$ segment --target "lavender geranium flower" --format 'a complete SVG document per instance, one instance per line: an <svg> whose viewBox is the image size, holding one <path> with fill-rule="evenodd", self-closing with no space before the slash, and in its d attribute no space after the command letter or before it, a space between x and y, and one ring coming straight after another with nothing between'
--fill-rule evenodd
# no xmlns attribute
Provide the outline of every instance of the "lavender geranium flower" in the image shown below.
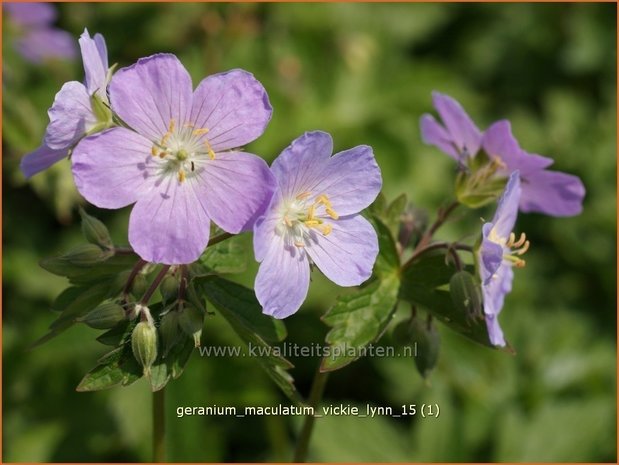
<svg viewBox="0 0 619 465"><path fill-rule="evenodd" d="M523 233L517 241L515 235L512 231L516 221L521 191L520 173L516 171L511 174L504 192L499 201L498 206L492 221L483 225L482 230L482 240L478 255L479 270L482 283L484 314L488 330L490 341L493 345L502 347L506 345L502 331L498 322L498 316L503 306L505 295L511 291L513 278L513 267L523 267L525 263L521 256L529 249L529 243Z"/></svg>
<svg viewBox="0 0 619 465"><path fill-rule="evenodd" d="M481 146L482 134L462 107L456 100L444 94L432 92L433 103L443 122L442 126L432 115L426 114L422 115L420 122L422 139L427 144L433 145L460 163L465 163L469 157L475 157Z"/></svg>
<svg viewBox="0 0 619 465"><path fill-rule="evenodd" d="M251 226L253 220L268 201L274 188L274 180L266 163L257 156L234 149L254 140L263 133L272 112L265 89L249 72L235 70L206 77L193 92L191 77L176 57L170 54L158 54L139 60L135 65L117 71L109 86L110 101L117 115L131 128L115 127L84 139L75 149L72 156L74 178L79 192L90 202L101 208L121 208L134 203L129 222L129 240L133 248L146 261L173 265L191 263L199 257L208 243L211 219L226 232L237 233Z"/></svg>
<svg viewBox="0 0 619 465"><path fill-rule="evenodd" d="M332 155L333 143L330 134L316 131L307 133L293 141L272 164L272 171L278 183L278 187L264 216L257 221L254 230L254 250L257 261L261 262L255 284L256 293L265 313L278 318L285 318L298 310L307 295L310 278L310 264L314 263L330 280L341 286L357 286L370 277L378 251L377 235L370 223L358 213L376 198L382 186L381 174L370 147L360 146Z"/></svg>
<svg viewBox="0 0 619 465"><path fill-rule="evenodd" d="M16 30L18 37L15 43L15 49L27 60L36 64L40 63L46 59L73 59L76 55L76 48L72 36L66 31L51 27L57 16L54 6L47 3L25 3L4 3L3 7L8 14L11 24Z"/></svg>
<svg viewBox="0 0 619 465"><path fill-rule="evenodd" d="M520 198L520 210L524 212L536 212L559 217L577 215L581 213L585 189L581 180L576 176L560 172L552 171L545 169L553 163L553 159L534 154L530 154L521 149L513 135L509 121L503 120L493 124L484 134L482 143L485 151L491 157L498 157L503 165L497 174L506 174L519 170L522 183L522 194Z"/></svg>
<svg viewBox="0 0 619 465"><path fill-rule="evenodd" d="M102 35L97 33L92 39L86 29L79 40L85 72L85 84L75 81L66 82L56 96L54 102L48 113L50 120L45 133L43 144L35 151L23 157L20 165L23 173L28 178L47 168L67 156L71 148L82 138L89 133L93 133L110 125L111 112L107 109L108 101L106 89L109 78L106 44Z"/></svg>

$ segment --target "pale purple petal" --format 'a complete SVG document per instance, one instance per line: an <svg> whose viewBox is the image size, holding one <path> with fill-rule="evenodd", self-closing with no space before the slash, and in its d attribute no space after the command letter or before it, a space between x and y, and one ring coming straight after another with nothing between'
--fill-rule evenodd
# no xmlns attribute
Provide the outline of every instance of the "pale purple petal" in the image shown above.
<svg viewBox="0 0 619 465"><path fill-rule="evenodd" d="M581 180L576 176L554 171L544 170L529 174L523 179L522 194L520 201L520 209L524 212L535 212L558 217L576 216L582 212L582 205L585 194L585 188Z"/></svg>
<svg viewBox="0 0 619 465"><path fill-rule="evenodd" d="M175 120L175 125L183 125L186 121L191 107L192 91L191 79L187 71L176 57L170 54L158 54L145 58L141 58L136 64L122 69L114 74L109 89L111 105L122 120L139 133L147 137L152 141L159 140L169 129L171 120Z"/></svg>
<svg viewBox="0 0 619 465"><path fill-rule="evenodd" d="M49 147L53 149L66 149L83 137L88 129L96 123L96 119L92 112L89 95L84 85L76 81L72 81L64 84L60 91L56 95L53 105L48 111L50 122L45 133L44 143Z"/></svg>
<svg viewBox="0 0 619 465"><path fill-rule="evenodd" d="M99 33L94 34L94 40L104 69L106 70L109 68L108 61L108 55L106 43L104 37Z"/></svg>
<svg viewBox="0 0 619 465"><path fill-rule="evenodd" d="M371 147L362 145L336 154L327 161L322 179L313 186L307 186L307 192L311 192L314 197L325 193L332 203L332 208L338 215L343 216L357 213L370 205L376 198L382 186L382 179L380 169L377 164Z"/></svg>
<svg viewBox="0 0 619 465"><path fill-rule="evenodd" d="M92 95L97 91L101 97L105 96L106 89L107 67L107 56L102 56L102 50L105 54L105 43L101 35L97 34L94 39L91 38L86 28L80 37L79 41L85 72L85 81L88 94Z"/></svg>
<svg viewBox="0 0 619 465"><path fill-rule="evenodd" d="M259 262L263 261L270 247L276 226L281 220L277 214L277 210L282 201L281 192L277 189L276 189L266 210L265 214L260 217L255 223L253 229L254 235L253 242L255 259Z"/></svg>
<svg viewBox="0 0 619 465"><path fill-rule="evenodd" d="M293 141L273 162L271 168L277 180L283 197L294 197L301 193L308 192L321 181L325 174L327 161L333 152L333 142L330 134L320 131L312 131L304 134Z"/></svg>
<svg viewBox="0 0 619 465"><path fill-rule="evenodd" d="M199 186L195 177L186 179L184 183L179 183L175 177L168 176L156 191L139 198L130 215L129 228L129 242L138 255L148 262L174 265L191 263L197 260L208 244L210 229L210 221L204 203L198 192Z"/></svg>
<svg viewBox="0 0 619 465"><path fill-rule="evenodd" d="M454 143L460 154L465 154L469 156L474 156L480 148L482 135L479 130L468 115L457 101L446 95L437 92L433 92L433 103Z"/></svg>
<svg viewBox="0 0 619 465"><path fill-rule="evenodd" d="M498 322L498 316L501 311L504 304L504 298L512 290L513 272L512 267L508 265L504 265L499 268L488 284L482 287L484 300L484 310L490 341L493 345L502 347L506 345L503 334Z"/></svg>
<svg viewBox="0 0 619 465"><path fill-rule="evenodd" d="M516 171L511 174L504 191L500 199L494 216L492 222L493 228L498 236L502 238L508 238L514 227L518 212L519 203L522 191L519 172Z"/></svg>
<svg viewBox="0 0 619 465"><path fill-rule="evenodd" d="M272 110L266 91L260 82L256 80L251 73L238 69L209 76L200 82L194 93L190 122L194 124L196 128L208 128L209 132L206 136L215 152L240 147L254 140L262 135L271 117Z"/></svg>
<svg viewBox="0 0 619 465"><path fill-rule="evenodd" d="M46 169L67 156L68 149L54 150L44 145L32 152L26 155L21 159L20 168L25 177L29 178L38 173Z"/></svg>
<svg viewBox="0 0 619 465"><path fill-rule="evenodd" d="M15 24L23 26L45 26L54 22L57 16L55 7L48 3L32 2L12 2L10 3L3 3L4 10L8 12L11 21Z"/></svg>
<svg viewBox="0 0 619 465"><path fill-rule="evenodd" d="M255 288L257 298L263 308L263 313L281 319L291 315L297 311L305 299L309 288L310 276L309 264L304 251L293 247L286 249L280 237L273 237L268 252L260 266L256 277Z"/></svg>
<svg viewBox="0 0 619 465"><path fill-rule="evenodd" d="M504 247L494 242L489 239L493 225L492 223L485 223L482 228L482 241L479 252L481 259L480 268L482 283L487 284L502 264L504 252Z"/></svg>
<svg viewBox="0 0 619 465"><path fill-rule="evenodd" d="M73 36L67 32L62 30L50 28L43 28L26 31L23 36L16 40L15 46L18 52L27 60L33 63L38 64L48 59L72 59L76 57L77 53L77 48Z"/></svg>
<svg viewBox="0 0 619 465"><path fill-rule="evenodd" d="M355 286L361 284L369 278L378 253L378 244L377 235L374 229L368 221L360 215L354 215L349 217L345 217L331 223L333 229L330 234L325 236L318 232L313 231L306 247L307 252L317 266L328 279L341 286Z"/></svg>
<svg viewBox="0 0 619 465"><path fill-rule="evenodd" d="M128 129L117 127L83 139L72 153L72 167L75 181L78 191L91 203L102 208L121 208L134 202L140 197L150 193L156 179L155 174L156 162L150 154L151 143L145 138ZM156 197L158 193L151 194Z"/></svg>
<svg viewBox="0 0 619 465"><path fill-rule="evenodd" d="M420 127L422 139L425 144L433 145L456 160L460 160L460 156L454 146L451 136L444 127L437 122L434 117L428 114L424 114L421 118L420 123Z"/></svg>
<svg viewBox="0 0 619 465"><path fill-rule="evenodd" d="M222 152L217 154L216 159L206 161L196 173L196 177L199 181L199 186L195 189L206 207L209 216L219 227L228 232L236 234L245 229L251 229L256 218L264 213L275 187L275 181L265 161L256 155L243 152Z"/></svg>
<svg viewBox="0 0 619 465"><path fill-rule="evenodd" d="M484 134L483 139L483 146L486 153L491 157L498 157L507 167L508 174L515 170L520 170L521 177L525 178L529 173L543 169L549 166L553 163L553 159L537 155L528 153L521 149L517 141L513 135L510 122L506 120L501 120L490 126Z"/></svg>

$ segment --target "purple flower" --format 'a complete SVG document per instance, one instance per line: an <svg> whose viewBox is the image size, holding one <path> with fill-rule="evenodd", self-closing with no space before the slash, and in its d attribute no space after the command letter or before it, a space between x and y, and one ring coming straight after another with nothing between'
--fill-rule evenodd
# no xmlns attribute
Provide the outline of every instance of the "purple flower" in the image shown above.
<svg viewBox="0 0 619 465"><path fill-rule="evenodd" d="M579 215L582 210L582 204L585 193L584 185L578 177L564 173L544 169L553 163L553 159L534 154L530 154L521 149L513 135L509 121L503 120L493 124L485 133L483 137L483 148L490 157L498 157L505 166L499 173L504 175L519 170L522 183L522 194L520 198L520 210L524 212L536 212L558 217Z"/></svg>
<svg viewBox="0 0 619 465"><path fill-rule="evenodd" d="M504 192L499 201L493 220L482 227L482 240L478 255L479 268L482 285L485 318L491 343L496 346L506 346L503 334L498 322L498 316L503 306L504 298L512 289L513 272L512 267L523 267L526 263L519 257L529 249L529 243L523 233L517 241L515 235L512 231L516 221L521 191L520 174L516 171L511 174Z"/></svg>
<svg viewBox="0 0 619 465"><path fill-rule="evenodd" d="M146 261L173 265L191 263L199 257L208 243L211 219L226 232L237 233L252 226L252 222L269 200L274 188L274 181L266 163L257 156L232 149L253 141L263 133L272 112L265 89L251 74L239 69L206 77L193 92L191 77L174 55L159 54L139 60L136 64L118 71L113 77L109 87L110 100L116 114L131 128L116 127L86 138L74 150L72 157L74 179L79 192L90 202L101 208L121 208L134 203L129 222L129 240L133 248Z"/></svg>
<svg viewBox="0 0 619 465"><path fill-rule="evenodd" d="M20 165L23 173L28 178L47 168L67 156L70 149L86 135L108 126L110 113L104 115L98 114L95 105L108 105L106 90L108 79L108 63L106 45L103 37L97 33L92 39L86 29L79 40L85 72L85 84L75 81L66 82L56 95L54 102L48 113L50 120L45 133L43 144L35 151L23 157Z"/></svg>
<svg viewBox="0 0 619 465"><path fill-rule="evenodd" d="M46 59L73 59L76 55L76 49L72 35L65 31L51 27L56 18L56 9L49 3L4 3L3 7L7 13L13 26L17 27L19 36L16 41L15 48L26 60L36 64L40 63Z"/></svg>
<svg viewBox="0 0 619 465"><path fill-rule="evenodd" d="M382 185L381 174L370 146L358 146L332 156L333 144L331 136L323 131L307 132L291 143L273 163L271 170L277 179L278 187L264 216L257 221L254 227L254 250L257 261L261 262L255 284L256 293L265 313L278 318L285 318L298 310L307 295L310 278L310 264L314 263L330 280L341 286L357 286L370 277L378 251L377 235L370 223L358 213L369 206L379 193Z"/></svg>
<svg viewBox="0 0 619 465"><path fill-rule="evenodd" d="M476 155L481 146L482 134L458 102L449 96L436 92L432 92L433 103L443 122L442 126L432 115L424 114L420 121L422 140L427 144L433 145L459 162L465 162L468 158Z"/></svg>

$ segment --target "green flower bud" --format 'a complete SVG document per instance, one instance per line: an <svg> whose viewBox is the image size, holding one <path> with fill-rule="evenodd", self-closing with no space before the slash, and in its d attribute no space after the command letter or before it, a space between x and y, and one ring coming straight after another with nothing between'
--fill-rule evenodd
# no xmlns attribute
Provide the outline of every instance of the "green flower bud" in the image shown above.
<svg viewBox="0 0 619 465"><path fill-rule="evenodd" d="M80 207L79 212L82 222L81 221L82 231L84 236L88 242L99 246L105 249L111 249L113 245L112 241L107 228L100 220L88 214Z"/></svg>
<svg viewBox="0 0 619 465"><path fill-rule="evenodd" d="M114 279L111 287L111 291L110 291L112 295L116 295L120 294L125 287L128 279L132 272L132 270L125 270L118 273Z"/></svg>
<svg viewBox="0 0 619 465"><path fill-rule="evenodd" d="M178 294L179 284L179 280L175 277L171 275L167 275L163 280L160 285L159 289L163 298L164 302L172 301L176 299Z"/></svg>
<svg viewBox="0 0 619 465"><path fill-rule="evenodd" d="M87 314L83 317L78 319L78 321L82 322L94 329L107 329L111 328L120 322L126 319L126 315L124 309L116 303L108 302L101 304Z"/></svg>
<svg viewBox="0 0 619 465"><path fill-rule="evenodd" d="M168 312L161 318L160 323L159 331L162 339L162 343L164 351L163 356L165 357L176 343L178 342L183 334L179 325L179 316L178 312L173 310Z"/></svg>
<svg viewBox="0 0 619 465"><path fill-rule="evenodd" d="M74 248L60 258L73 265L80 266L85 266L97 264L108 259L113 253L113 252L102 250L99 246L92 244L83 244Z"/></svg>
<svg viewBox="0 0 619 465"><path fill-rule="evenodd" d="M157 331L152 321L146 320L138 323L134 329L131 338L132 351L135 358L141 365L143 367L144 375L149 377L151 368L157 357Z"/></svg>
<svg viewBox="0 0 619 465"><path fill-rule="evenodd" d="M424 321L420 318L416 318L411 322L410 329L410 335L412 344L416 346L416 350L415 363L418 371L423 378L427 378L437 363L440 347L440 336L435 326L429 321Z"/></svg>
<svg viewBox="0 0 619 465"><path fill-rule="evenodd" d="M450 281L450 294L455 307L466 314L468 318L481 318L483 314L481 286L473 276L466 271L459 271L453 275Z"/></svg>
<svg viewBox="0 0 619 465"><path fill-rule="evenodd" d="M183 331L189 336L193 336L195 345L195 347L200 347L200 339L204 322L204 313L196 307L192 305L186 305L179 313L178 323Z"/></svg>
<svg viewBox="0 0 619 465"><path fill-rule="evenodd" d="M135 277L131 286L131 293L136 297L140 297L146 292L148 285L146 278L143 273L138 273Z"/></svg>

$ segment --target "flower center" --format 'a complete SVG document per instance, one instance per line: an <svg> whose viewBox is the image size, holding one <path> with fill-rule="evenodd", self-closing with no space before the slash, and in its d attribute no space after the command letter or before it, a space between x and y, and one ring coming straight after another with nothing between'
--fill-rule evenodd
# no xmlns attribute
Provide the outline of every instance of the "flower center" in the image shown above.
<svg viewBox="0 0 619 465"><path fill-rule="evenodd" d="M303 248L308 244L311 237L312 231L316 230L324 236L328 235L332 232L333 226L329 220L336 220L340 217L333 208L330 200L326 194L321 194L310 200L312 196L311 192L303 192L294 198L283 202L280 209L281 221L277 224L276 232L280 235L284 236L285 241L289 244L299 248Z"/></svg>
<svg viewBox="0 0 619 465"><path fill-rule="evenodd" d="M504 252L503 259L511 263L516 267L521 268L526 265L526 261L519 257L526 253L530 247L530 243L526 238L526 233L521 233L520 237L516 241L516 235L511 231L509 238L503 238L496 233L495 228L492 228L489 235L489 240L500 245L504 248Z"/></svg>
<svg viewBox="0 0 619 465"><path fill-rule="evenodd" d="M174 118L169 123L168 130L159 141L154 141L151 151L152 156L162 160L161 167L162 174L175 174L181 184L187 177L197 175L204 167L207 161L215 159L215 153L205 135L209 132L209 128L195 128L194 124L190 123L177 127Z"/></svg>

